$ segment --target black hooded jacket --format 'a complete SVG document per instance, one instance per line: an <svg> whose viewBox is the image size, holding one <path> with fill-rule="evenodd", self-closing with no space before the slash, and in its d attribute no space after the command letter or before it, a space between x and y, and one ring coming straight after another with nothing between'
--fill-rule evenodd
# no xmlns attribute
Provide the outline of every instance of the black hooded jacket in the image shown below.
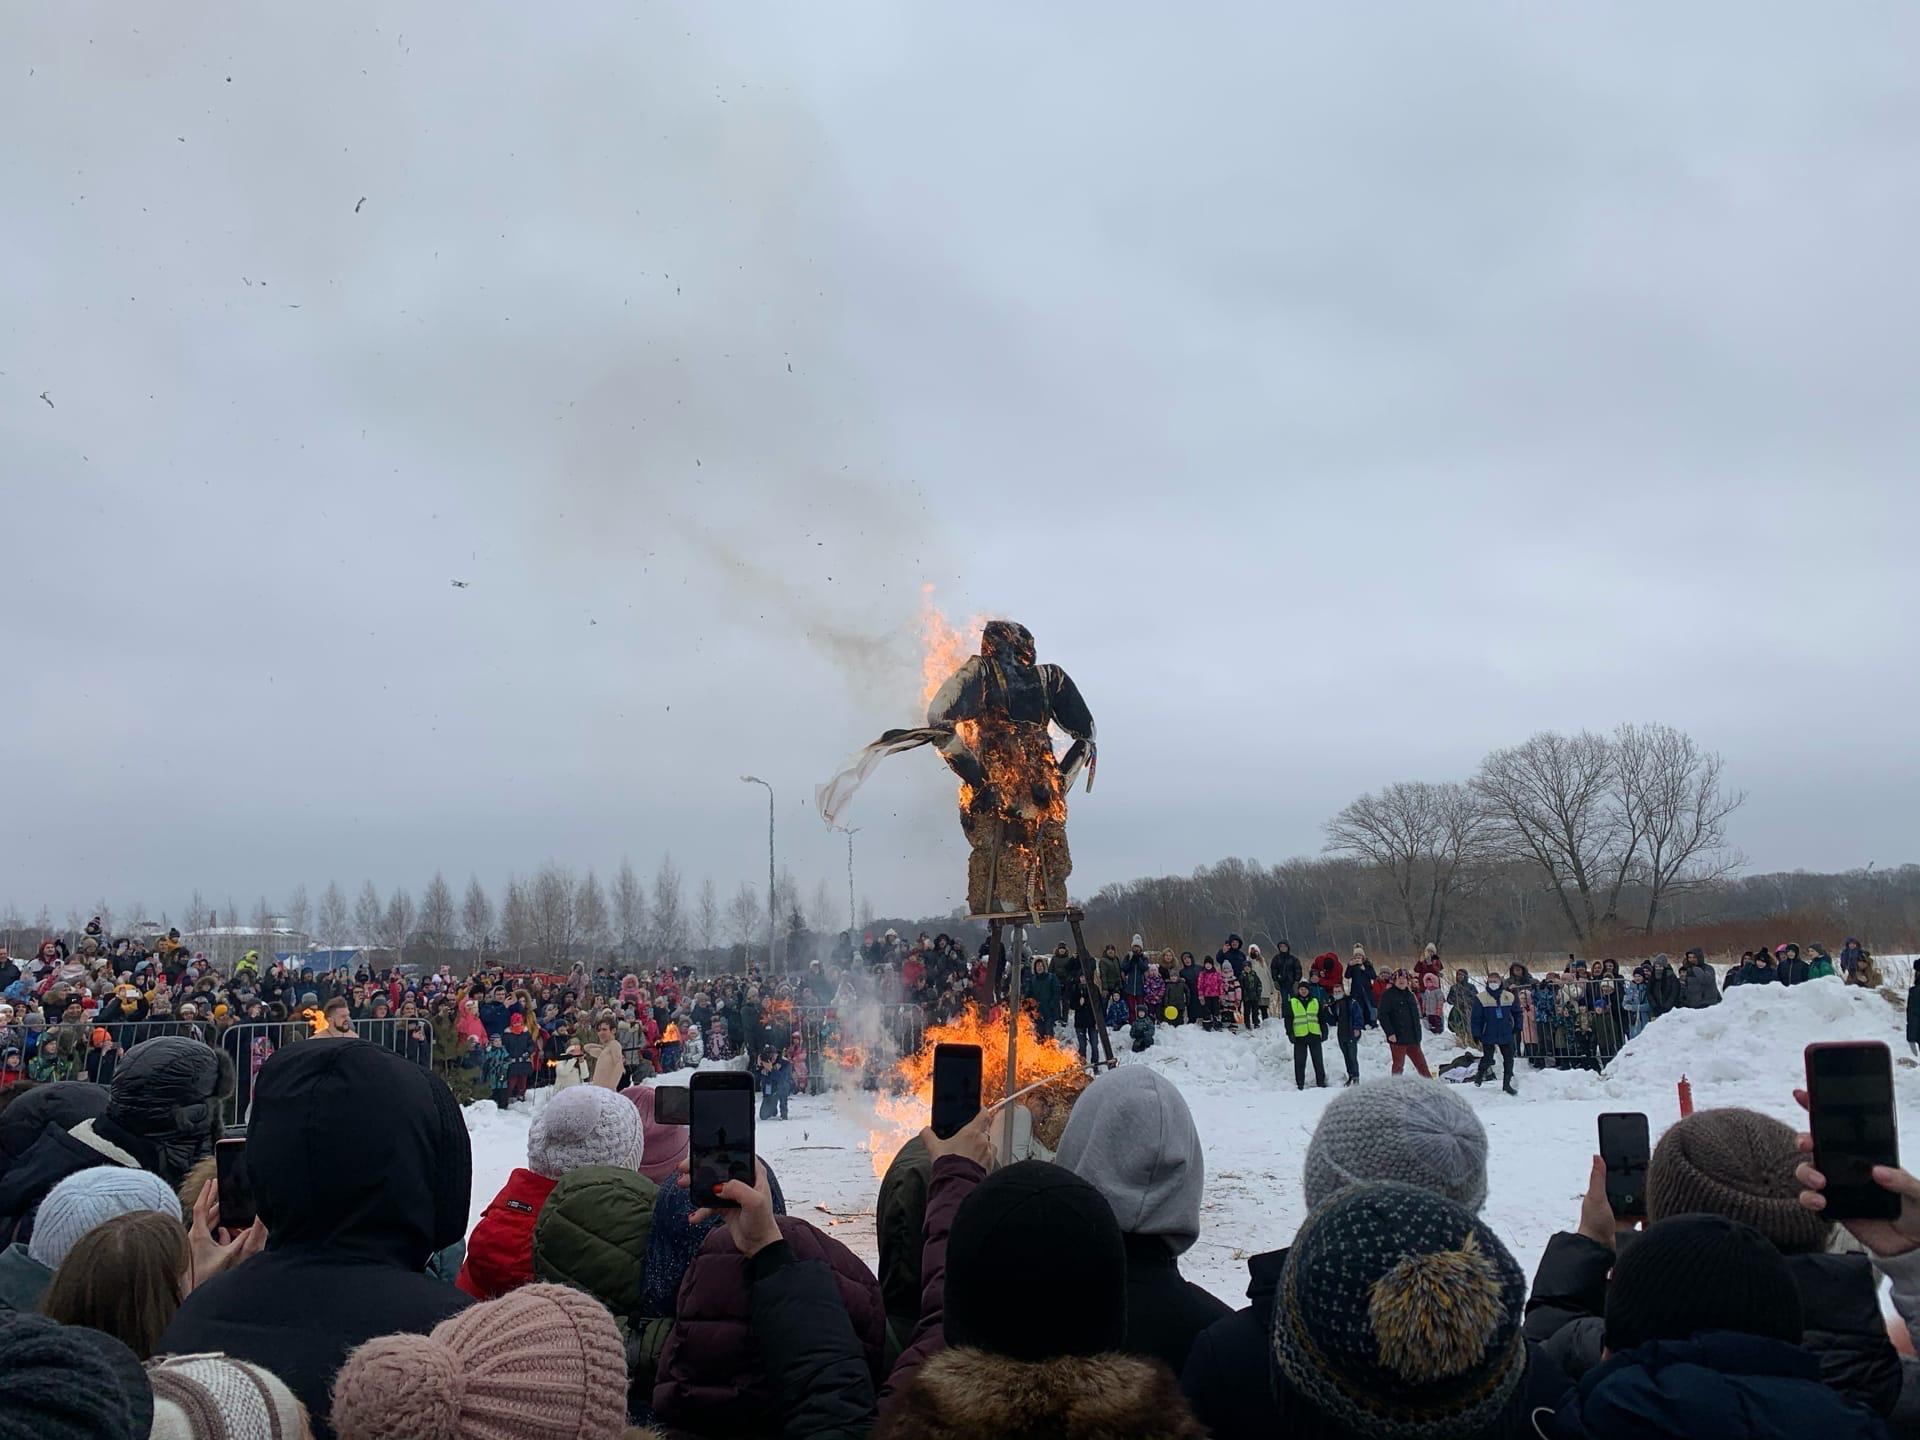
<svg viewBox="0 0 1920 1440"><path fill-rule="evenodd" d="M1193 1340L1181 1377L1181 1386L1195 1415L1216 1440L1267 1440L1275 1434L1275 1408L1269 1383L1270 1341L1273 1308L1288 1251L1284 1249L1249 1256L1248 1306L1212 1323Z"/></svg>
<svg viewBox="0 0 1920 1440"><path fill-rule="evenodd" d="M14 1100L0 1115L0 1178L4 1178L10 1166L29 1150L50 1125L66 1131L85 1120L97 1118L104 1113L107 1101L106 1089L100 1085L79 1081L67 1081L35 1086Z"/></svg>
<svg viewBox="0 0 1920 1440"><path fill-rule="evenodd" d="M286 1046L267 1061L255 1081L246 1161L257 1209L269 1232L266 1251L192 1292L160 1340L158 1353L223 1352L261 1365L287 1383L308 1408L319 1440L330 1438L330 1384L349 1350L370 1338L393 1333L422 1333L471 1302L456 1287L422 1273L431 1255L464 1234L471 1189L471 1150L460 1111L441 1079L370 1043L342 1038Z"/></svg>

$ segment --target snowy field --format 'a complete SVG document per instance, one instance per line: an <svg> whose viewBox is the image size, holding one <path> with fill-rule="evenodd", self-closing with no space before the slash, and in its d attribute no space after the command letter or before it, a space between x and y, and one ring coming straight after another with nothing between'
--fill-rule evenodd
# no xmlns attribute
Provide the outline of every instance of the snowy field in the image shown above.
<svg viewBox="0 0 1920 1440"><path fill-rule="evenodd" d="M1607 1075L1515 1069L1519 1098L1505 1096L1496 1085L1453 1087L1480 1114L1490 1138L1490 1195L1485 1214L1530 1275L1551 1233L1574 1227L1595 1143L1596 1116L1606 1111L1644 1110L1657 1137L1678 1116L1676 1084L1683 1073L1691 1079L1695 1107L1743 1106L1798 1122L1792 1090L1803 1079L1802 1050L1812 1040L1883 1039L1896 1054L1896 1098L1910 1156L1920 1144L1920 1068L1904 1042L1904 1010L1880 994L1844 987L1833 978L1796 987L1735 988L1712 1010L1675 1012L1653 1024L1622 1051ZM1205 1034L1196 1027L1162 1028L1159 1043L1140 1057L1120 1051L1123 1064L1151 1064L1181 1088L1203 1137L1208 1171L1201 1239L1181 1262L1184 1274L1236 1307L1244 1302L1247 1255L1286 1244L1306 1215L1300 1187L1301 1158L1321 1110L1337 1090L1293 1089L1291 1049L1276 1023L1253 1034ZM865 1142L875 1124L870 1095L854 1093L793 1099L790 1121L761 1123L758 1148L778 1172L791 1213L830 1231L871 1264L876 1262L873 1212L878 1186ZM503 1114L487 1103L467 1107L467 1122L474 1146L473 1219L523 1159L534 1101ZM1369 1032L1360 1049L1363 1079L1388 1073L1388 1050L1377 1032ZM1448 1036L1426 1045L1430 1063L1455 1054ZM1327 1044L1330 1079L1339 1084L1338 1047Z"/></svg>

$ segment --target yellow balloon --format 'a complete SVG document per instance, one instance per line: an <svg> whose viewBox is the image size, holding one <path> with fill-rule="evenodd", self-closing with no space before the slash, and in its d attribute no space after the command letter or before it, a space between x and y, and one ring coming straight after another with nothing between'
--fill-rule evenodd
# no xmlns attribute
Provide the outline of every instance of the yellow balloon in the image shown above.
<svg viewBox="0 0 1920 1440"><path fill-rule="evenodd" d="M1178 1008L1172 1005L1165 1006L1164 1013L1165 1020L1172 1021L1178 1020Z"/></svg>

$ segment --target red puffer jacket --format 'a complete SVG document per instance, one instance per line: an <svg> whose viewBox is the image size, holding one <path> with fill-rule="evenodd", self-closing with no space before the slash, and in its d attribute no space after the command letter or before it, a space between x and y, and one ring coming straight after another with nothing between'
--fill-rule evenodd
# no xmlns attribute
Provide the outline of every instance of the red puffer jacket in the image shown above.
<svg viewBox="0 0 1920 1440"><path fill-rule="evenodd" d="M532 1281L533 1232L541 1210L557 1182L525 1168L515 1168L504 1187L487 1206L468 1239L466 1256L455 1282L459 1289L478 1300L493 1299Z"/></svg>
<svg viewBox="0 0 1920 1440"><path fill-rule="evenodd" d="M666 1429L713 1436L776 1436L783 1423L751 1329L751 1262L742 1256L723 1227L710 1234L685 1275L678 1293L674 1323L660 1357L652 1403L655 1423ZM886 1325L880 1284L862 1261L838 1241L794 1217L775 1217L795 1261L826 1263L866 1356L876 1388L885 1374Z"/></svg>

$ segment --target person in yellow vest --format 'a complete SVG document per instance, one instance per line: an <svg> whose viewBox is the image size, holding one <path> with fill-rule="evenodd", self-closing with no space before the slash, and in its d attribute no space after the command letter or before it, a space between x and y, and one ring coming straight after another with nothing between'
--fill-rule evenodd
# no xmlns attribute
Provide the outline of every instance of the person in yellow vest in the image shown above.
<svg viewBox="0 0 1920 1440"><path fill-rule="evenodd" d="M1294 1048L1294 1070L1297 1089L1304 1090L1307 1060L1311 1057L1318 1088L1327 1088L1327 1077L1323 1054L1323 1044L1329 1018L1326 1006L1304 979L1295 986L1294 995L1285 1002L1284 1015L1288 1034Z"/></svg>

